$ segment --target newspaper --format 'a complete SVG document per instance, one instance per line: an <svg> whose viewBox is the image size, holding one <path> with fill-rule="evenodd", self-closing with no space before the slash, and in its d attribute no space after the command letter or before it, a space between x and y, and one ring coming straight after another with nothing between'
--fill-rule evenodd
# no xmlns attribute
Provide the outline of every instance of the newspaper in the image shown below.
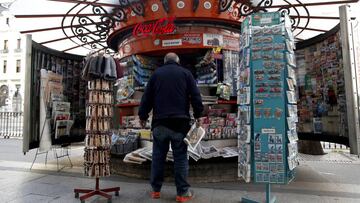
<svg viewBox="0 0 360 203"><path fill-rule="evenodd" d="M189 146L187 147L191 149L190 150L194 151L194 149L196 149L200 142L203 138L205 134L205 130L201 127L197 127L195 122L190 129L190 130L184 139L184 142Z"/></svg>
<svg viewBox="0 0 360 203"><path fill-rule="evenodd" d="M203 142L201 142L195 147L197 148L193 148L189 146L188 147L188 155L196 161L197 161L202 158L204 159L208 159L221 156L220 154L220 150L216 148L216 147L212 145L210 146L206 146L201 143Z"/></svg>
<svg viewBox="0 0 360 203"><path fill-rule="evenodd" d="M140 155L141 153L144 149L145 148L142 148L138 149L132 152L127 154L124 158L123 161L127 163L130 163L141 164L147 160L147 159L144 158Z"/></svg>
<svg viewBox="0 0 360 203"><path fill-rule="evenodd" d="M235 157L239 155L238 150L237 152L237 147L226 147L222 149L220 153L221 156L225 158Z"/></svg>
<svg viewBox="0 0 360 203"><path fill-rule="evenodd" d="M201 148L199 144L198 147L195 149L190 149L192 148L188 147L188 155L193 159L196 161L199 161L197 160L201 159Z"/></svg>
<svg viewBox="0 0 360 203"><path fill-rule="evenodd" d="M207 147L205 146L201 146L202 151L201 158L208 159L215 157L216 157L220 156L220 152L219 151L215 146L212 145Z"/></svg>

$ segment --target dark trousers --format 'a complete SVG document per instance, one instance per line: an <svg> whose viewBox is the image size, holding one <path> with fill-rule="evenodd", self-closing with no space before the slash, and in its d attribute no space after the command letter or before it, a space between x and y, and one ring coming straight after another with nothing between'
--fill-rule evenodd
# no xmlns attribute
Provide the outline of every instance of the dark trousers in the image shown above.
<svg viewBox="0 0 360 203"><path fill-rule="evenodd" d="M164 177L164 165L169 148L169 144L171 143L171 147L173 151L174 163L175 184L177 189L177 195L181 195L185 194L188 190L190 186L187 181L188 171L189 166L187 156L187 145L183 142L184 134L177 132L162 126L158 126L153 129L153 150L152 157L151 174L151 178L150 182L154 192L160 192L163 183Z"/></svg>

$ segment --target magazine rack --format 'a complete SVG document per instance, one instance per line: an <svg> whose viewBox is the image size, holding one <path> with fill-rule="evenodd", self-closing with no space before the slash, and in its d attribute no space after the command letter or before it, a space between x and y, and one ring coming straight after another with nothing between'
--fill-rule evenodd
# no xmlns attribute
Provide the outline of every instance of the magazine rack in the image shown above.
<svg viewBox="0 0 360 203"><path fill-rule="evenodd" d="M69 161L70 165L70 168L74 167L71 161L69 151L69 146L71 145L68 145L64 147L62 145L58 145L54 147L54 144L51 148L54 154L54 158L56 158L57 164L57 171L59 172L66 167L64 166L60 168L59 165L59 159L62 158L67 157ZM46 113L48 113L48 106L47 102L44 101L46 100L40 99L40 102L43 102L46 114L47 114L46 117L43 123L42 124L40 136L40 143L42 139L43 139L45 127L46 127L46 122L50 121L51 119L51 117ZM36 160L39 155L45 154L45 167L47 164L49 150L43 152L39 152L39 146L36 150L36 152L30 168L31 171ZM62 153L59 155L57 151L60 147ZM47 86L48 86L48 82L44 85Z"/></svg>

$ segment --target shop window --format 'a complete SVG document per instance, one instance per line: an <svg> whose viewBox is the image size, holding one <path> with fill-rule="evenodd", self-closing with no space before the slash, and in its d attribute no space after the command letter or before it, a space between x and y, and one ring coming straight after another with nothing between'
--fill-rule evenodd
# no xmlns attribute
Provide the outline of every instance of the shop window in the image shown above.
<svg viewBox="0 0 360 203"><path fill-rule="evenodd" d="M6 73L7 69L7 62L5 59L3 62L3 73Z"/></svg>
<svg viewBox="0 0 360 203"><path fill-rule="evenodd" d="M16 73L20 73L21 69L21 60L16 60Z"/></svg>
<svg viewBox="0 0 360 203"><path fill-rule="evenodd" d="M10 23L10 19L8 18L6 18L6 24L9 25Z"/></svg>
<svg viewBox="0 0 360 203"><path fill-rule="evenodd" d="M4 85L0 86L0 107L3 106L7 105L6 104L6 100L8 99L9 95L9 90L8 86Z"/></svg>

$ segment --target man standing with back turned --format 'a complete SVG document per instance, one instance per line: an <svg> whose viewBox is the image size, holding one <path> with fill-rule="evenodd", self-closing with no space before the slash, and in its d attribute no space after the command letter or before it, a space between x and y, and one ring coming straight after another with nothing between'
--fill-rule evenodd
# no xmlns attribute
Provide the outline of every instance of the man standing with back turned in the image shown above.
<svg viewBox="0 0 360 203"><path fill-rule="evenodd" d="M187 181L188 172L187 147L183 140L190 128L190 116L189 109L191 104L193 108L194 116L197 122L203 110L202 102L199 90L191 73L180 65L179 57L174 53L168 53L164 59L164 65L156 69L149 81L143 95L138 113L143 127L148 119L150 111L153 110L153 119L152 123L153 137L153 149L151 171L151 178L150 182L152 187L151 197L155 199L160 198L160 192L164 178L164 165L169 148L170 143L173 151L175 182L177 190L176 202L185 202L194 198L194 193L189 190L190 186Z"/></svg>

